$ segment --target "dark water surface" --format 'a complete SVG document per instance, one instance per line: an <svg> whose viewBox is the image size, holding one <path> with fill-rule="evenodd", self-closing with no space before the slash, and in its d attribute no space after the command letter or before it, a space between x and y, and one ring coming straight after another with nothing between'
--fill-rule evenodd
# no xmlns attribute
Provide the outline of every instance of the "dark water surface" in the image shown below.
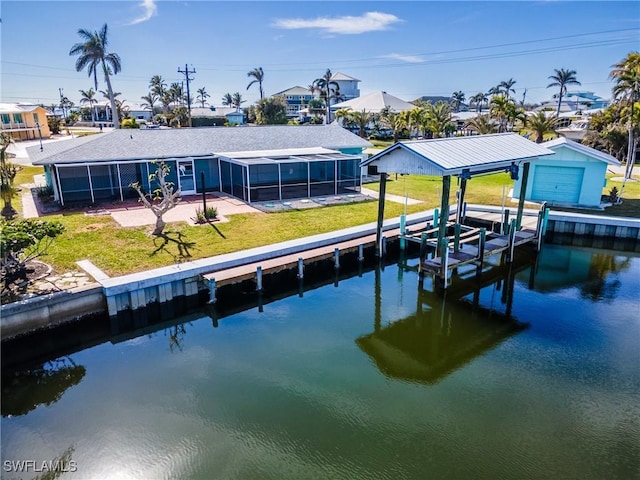
<svg viewBox="0 0 640 480"><path fill-rule="evenodd" d="M417 274L394 265L296 295L214 320L205 309L156 331L116 343L108 342L37 365L3 370L1 438L3 478L34 478L39 472L16 473L10 462L21 460L45 461L64 458L76 471L60 478L88 479L640 479L640 259L637 254L550 245L543 250L533 276L529 266L476 292L452 288L444 301L432 292L429 278L421 291Z"/></svg>

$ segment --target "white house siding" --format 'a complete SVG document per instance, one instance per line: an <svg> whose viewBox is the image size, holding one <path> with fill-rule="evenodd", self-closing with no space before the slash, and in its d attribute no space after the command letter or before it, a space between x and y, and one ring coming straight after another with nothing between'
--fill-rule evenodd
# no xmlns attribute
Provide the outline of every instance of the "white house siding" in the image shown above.
<svg viewBox="0 0 640 480"><path fill-rule="evenodd" d="M371 162L371 165L377 166L379 172L406 174L419 172L423 175L441 175L441 170L416 155L416 154L401 148L397 148L379 160Z"/></svg>

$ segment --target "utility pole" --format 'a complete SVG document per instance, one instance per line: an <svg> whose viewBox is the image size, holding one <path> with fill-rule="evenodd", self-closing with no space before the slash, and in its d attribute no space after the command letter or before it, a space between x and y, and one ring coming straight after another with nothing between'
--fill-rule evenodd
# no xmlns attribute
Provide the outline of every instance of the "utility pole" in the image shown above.
<svg viewBox="0 0 640 480"><path fill-rule="evenodd" d="M178 67L178 73L181 73L185 75L186 82L187 86L187 104L188 108L189 126L190 127L192 126L191 111L191 103L189 83L194 79L188 75L196 73L195 69L189 71L187 64L185 64L185 68L186 69L182 70Z"/></svg>
<svg viewBox="0 0 640 480"><path fill-rule="evenodd" d="M63 116L66 122L65 107L64 102L63 89L61 88L59 88L60 102L60 106L62 110Z"/></svg>

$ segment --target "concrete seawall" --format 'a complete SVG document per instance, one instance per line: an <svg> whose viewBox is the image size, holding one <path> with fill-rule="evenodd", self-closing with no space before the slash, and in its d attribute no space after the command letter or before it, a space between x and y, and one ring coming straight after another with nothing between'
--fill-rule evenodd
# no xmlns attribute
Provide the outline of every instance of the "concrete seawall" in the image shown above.
<svg viewBox="0 0 640 480"><path fill-rule="evenodd" d="M50 327L92 313L108 313L110 317L115 317L124 312L135 312L151 305L159 306L177 300L188 299L188 305L195 304L209 286L204 275L318 248L326 247L375 235L376 224L372 223L338 231L326 233L243 251L231 253L123 276L110 278L86 260L78 263L99 282L88 287L83 287L34 298L2 306L0 322L2 340L37 329ZM586 238L591 237L640 240L640 219L585 215L552 211L548 216L547 233L556 233ZM433 210L407 216L407 226L433 221ZM384 222L383 228L387 236L395 237L400 224L399 219L391 219ZM501 207L469 205L470 210L501 212ZM530 210L524 214L536 215L539 210ZM160 308L161 313L171 313Z"/></svg>

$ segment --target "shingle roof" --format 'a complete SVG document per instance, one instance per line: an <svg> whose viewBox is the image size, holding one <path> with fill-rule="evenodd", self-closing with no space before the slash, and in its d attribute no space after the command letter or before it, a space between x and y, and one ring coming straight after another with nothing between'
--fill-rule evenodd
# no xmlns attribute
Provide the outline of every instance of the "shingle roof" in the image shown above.
<svg viewBox="0 0 640 480"><path fill-rule="evenodd" d="M432 171L444 175L457 175L467 168L472 173L499 169L521 160L535 159L539 156L550 155L555 153L543 145L534 143L515 133L456 137L396 143L378 154L364 161L362 165L374 164L379 166L380 171L388 171L380 167L385 161L386 155L390 161L395 152L410 152L421 162L426 162ZM425 170L417 164L414 172L400 172L421 174Z"/></svg>
<svg viewBox="0 0 640 480"><path fill-rule="evenodd" d="M271 150L295 148L323 147L331 149L365 148L372 144L337 125L317 126L263 126L190 128L180 129L138 130L121 129L107 133L47 144L42 153L37 145L26 149L31 160L36 165L89 162L103 162L119 160L148 159L212 155L218 152L234 152L256 150Z"/></svg>

